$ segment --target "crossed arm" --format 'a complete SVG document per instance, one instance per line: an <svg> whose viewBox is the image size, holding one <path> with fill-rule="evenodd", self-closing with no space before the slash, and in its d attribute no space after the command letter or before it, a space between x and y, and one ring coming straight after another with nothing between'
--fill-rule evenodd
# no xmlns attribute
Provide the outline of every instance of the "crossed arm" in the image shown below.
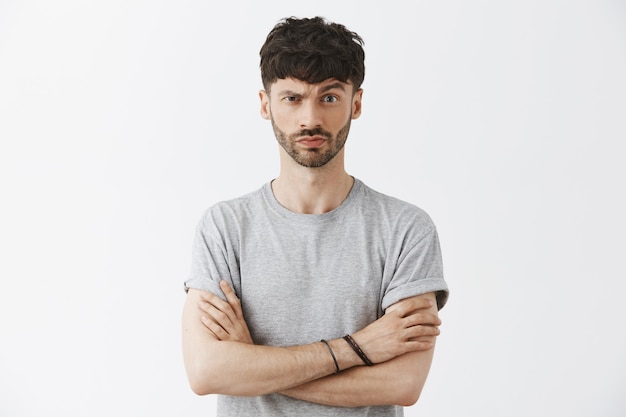
<svg viewBox="0 0 626 417"><path fill-rule="evenodd" d="M250 396L279 393L307 401L336 406L397 405L410 405L416 402L426 379L431 364L435 339L439 332L440 321L438 317L434 293L430 293L403 300L389 307L382 317L352 335L375 366L367 367L343 338L328 341L342 372L335 374L336 366L325 344L318 342L302 346L278 347L254 345L242 313L240 302L230 287L223 281L221 287L226 297L226 302L210 292L189 289L183 312L183 352L187 374L192 390L199 395L214 393L230 395Z"/></svg>

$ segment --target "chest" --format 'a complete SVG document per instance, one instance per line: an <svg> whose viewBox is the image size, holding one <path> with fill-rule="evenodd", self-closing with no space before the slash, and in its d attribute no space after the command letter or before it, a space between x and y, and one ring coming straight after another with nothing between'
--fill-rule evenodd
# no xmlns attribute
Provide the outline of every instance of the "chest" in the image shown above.
<svg viewBox="0 0 626 417"><path fill-rule="evenodd" d="M310 228L268 227L259 233L249 233L241 240L239 269L242 306L255 341L266 344L285 345L308 343L324 338L339 337L357 330L372 322L382 314L380 307L383 278L386 269L384 240L375 227L355 226L355 223L339 223Z"/></svg>

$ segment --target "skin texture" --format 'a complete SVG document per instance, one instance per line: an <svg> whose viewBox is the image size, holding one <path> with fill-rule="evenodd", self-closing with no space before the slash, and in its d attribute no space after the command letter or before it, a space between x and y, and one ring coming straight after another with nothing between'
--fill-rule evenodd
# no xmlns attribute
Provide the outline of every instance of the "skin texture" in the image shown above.
<svg viewBox="0 0 626 417"><path fill-rule="evenodd" d="M183 310L183 353L187 374L192 390L199 395L216 393L221 394L250 396L279 393L307 401L334 406L411 405L417 401L427 377L440 324L434 293L423 294L403 300L389 307L382 317L351 335L375 366L368 367L343 339L328 340L342 372L335 374L336 366L325 344L318 342L300 346L274 347L255 345L241 310L241 304L229 286L222 282L221 287L227 302L206 291L190 289ZM344 168L345 145L351 121L360 116L363 91L331 78L316 85L289 78L275 81L268 91L259 92L261 116L271 122L276 136L280 157L280 174L272 183L272 190L279 203L293 212L308 214L325 213L339 206L349 193L354 181Z"/></svg>

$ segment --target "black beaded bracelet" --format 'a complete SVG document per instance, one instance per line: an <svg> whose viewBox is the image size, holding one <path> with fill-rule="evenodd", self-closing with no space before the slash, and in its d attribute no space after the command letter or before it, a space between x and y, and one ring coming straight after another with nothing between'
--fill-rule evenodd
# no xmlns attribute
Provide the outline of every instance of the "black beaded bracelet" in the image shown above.
<svg viewBox="0 0 626 417"><path fill-rule="evenodd" d="M336 367L335 374L339 373L340 371L340 369L337 360L333 351L329 344L326 340L322 339L321 342L325 344L329 351L331 355L333 360Z"/></svg>
<svg viewBox="0 0 626 417"><path fill-rule="evenodd" d="M371 361L365 354L359 346L350 335L347 335L343 337L346 341L357 354L363 361L367 366L372 366L373 364Z"/></svg>

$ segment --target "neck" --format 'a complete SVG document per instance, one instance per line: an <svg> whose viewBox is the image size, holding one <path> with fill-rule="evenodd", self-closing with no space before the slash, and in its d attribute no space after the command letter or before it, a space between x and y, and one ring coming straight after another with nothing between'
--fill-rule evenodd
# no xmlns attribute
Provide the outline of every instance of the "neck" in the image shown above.
<svg viewBox="0 0 626 417"><path fill-rule="evenodd" d="M290 160L281 160L281 169L280 174L272 183L272 190L277 201L286 208L291 211L304 214L323 214L336 208L345 200L353 185L355 179L346 173L343 163L343 151L325 166L317 168L305 168Z"/></svg>

